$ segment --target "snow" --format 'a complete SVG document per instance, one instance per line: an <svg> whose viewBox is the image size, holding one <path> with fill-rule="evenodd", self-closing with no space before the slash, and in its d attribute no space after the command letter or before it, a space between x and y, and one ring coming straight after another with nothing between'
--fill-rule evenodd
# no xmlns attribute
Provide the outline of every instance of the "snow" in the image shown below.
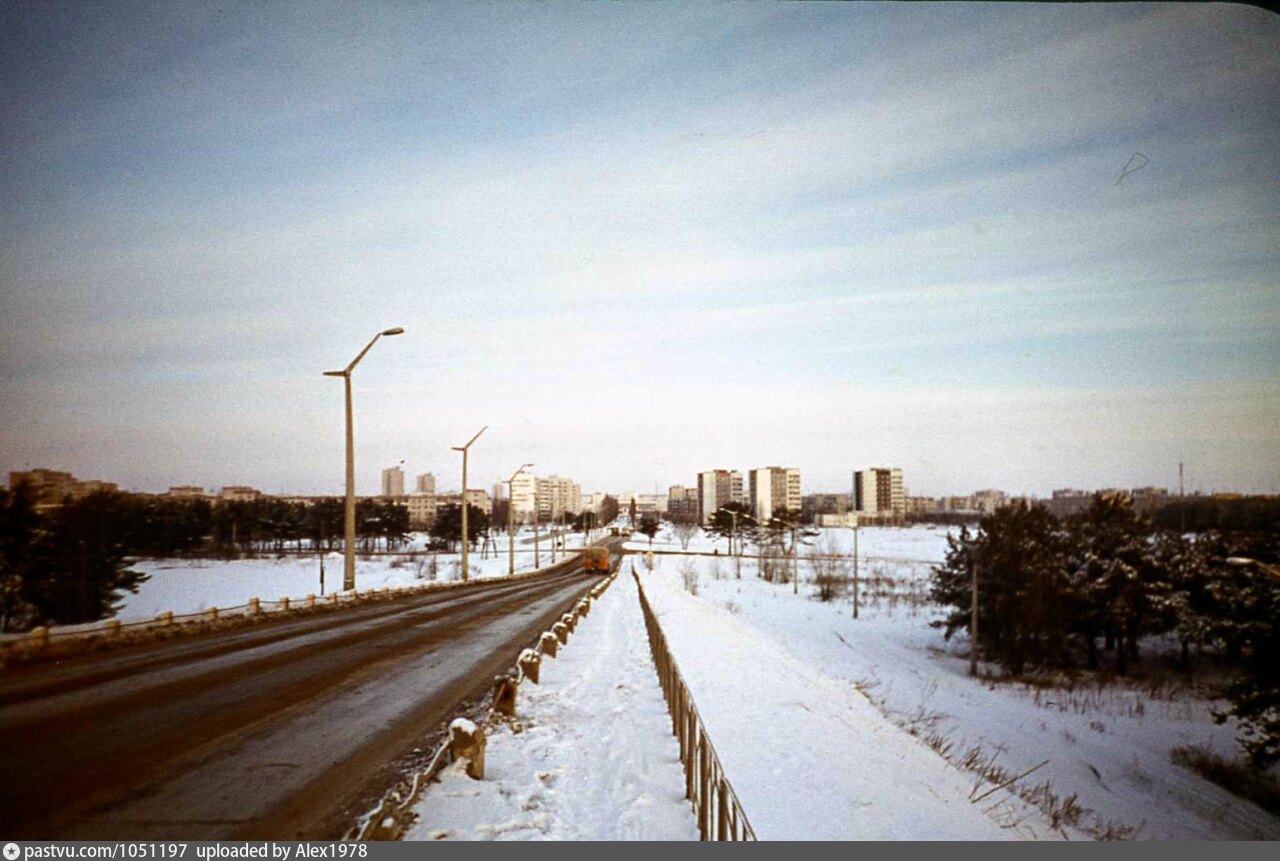
<svg viewBox="0 0 1280 861"><path fill-rule="evenodd" d="M130 568L150 575L136 594L125 594L115 617L125 622L150 619L163 612L194 613L215 607L223 609L245 605L254 596L268 602L284 597L295 599L321 593L319 554L291 555L278 558L264 554L258 558L233 560L147 559L136 561ZM356 583L359 590L415 585L432 580L425 561L420 580L415 564L405 556L357 556ZM496 556L491 548L486 559L477 549L468 553L468 567L472 580L506 576L509 570L508 543L499 537ZM461 579L461 553L436 553L436 580L448 581ZM325 554L325 594L341 591L343 572L342 553ZM516 537L516 573L534 570L531 532ZM543 569L550 564L549 544L545 532L540 543L540 562ZM422 549L426 536L416 534L407 549ZM580 533L569 538L570 551L580 550Z"/></svg>
<svg viewBox="0 0 1280 861"><path fill-rule="evenodd" d="M669 557L641 579L730 781L760 839L1000 840L1032 835L1004 828L968 799L972 782L889 720L848 681L831 677L791 655L788 650L722 606L685 592Z"/></svg>
<svg viewBox="0 0 1280 861"><path fill-rule="evenodd" d="M860 698L898 725L950 745L953 760L976 747L1012 776L1049 761L1016 787L1042 786L1060 802L1073 794L1083 810L1075 827L1059 823L1065 836L1086 838L1104 832L1159 839L1280 839L1280 819L1169 761L1172 748L1201 744L1227 757L1238 756L1234 727L1211 722L1212 702L1195 686L1118 683L1101 686L1038 688L968 678L968 642L961 633L948 643L928 623L940 615L938 608L923 603L931 561L941 561L946 551L946 530L884 527L859 530L863 590L879 589L880 597L865 594L859 620L853 621L848 597L825 605L812 598L813 586L804 582L796 596L791 585L770 584L756 578L754 560L743 560L741 581L727 557L698 557L698 596L685 591L681 557L654 555L655 570L643 579L730 776L762 838L770 827L783 827L787 836L819 837L823 833L781 823L769 826L771 786L786 770L772 774L758 761L768 742L788 737L794 719L820 720L821 734L841 732L834 714L849 703L848 721L864 718L854 706ZM1051 836L1043 815L1029 815L1004 791L993 794L984 805L1009 797L1004 809L992 811L1006 824L1021 818L1021 836ZM851 552L852 530L822 530L826 539ZM884 775L889 797L899 797L912 782L897 775ZM840 792L875 791L851 776ZM965 772L964 799L978 778ZM909 740L939 762L943 760L916 738ZM669 550L666 532L654 543ZM817 782L805 776L797 791ZM628 544L638 550L648 548L644 540ZM801 580L810 574L801 560Z"/></svg>
<svg viewBox="0 0 1280 861"><path fill-rule="evenodd" d="M634 583L620 576L592 607L556 658L543 657L540 684L521 683L517 699L517 724L497 724L487 739L485 780L475 781L465 775L463 763L454 763L443 771L440 782L428 786L415 809L418 819L405 838L412 840L697 840L696 822L683 794L684 780L676 742L649 653Z"/></svg>

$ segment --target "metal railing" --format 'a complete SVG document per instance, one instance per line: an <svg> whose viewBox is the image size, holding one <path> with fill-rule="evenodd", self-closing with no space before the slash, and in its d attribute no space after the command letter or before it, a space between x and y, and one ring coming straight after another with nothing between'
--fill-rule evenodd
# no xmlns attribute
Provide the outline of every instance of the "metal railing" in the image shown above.
<svg viewBox="0 0 1280 861"><path fill-rule="evenodd" d="M637 586L653 659L672 720L672 731L679 741L681 758L685 773L686 795L696 815L700 837L704 841L754 841L758 839L734 790L726 777L718 755L707 734L706 728L667 644L665 636L649 603L633 563L631 572Z"/></svg>
<svg viewBox="0 0 1280 861"><path fill-rule="evenodd" d="M271 618L284 618L295 614L362 605L372 601L395 600L443 590L508 583L566 570L576 563L576 557L536 570L522 571L514 575L453 581L433 581L320 595L310 594L303 597L284 597L274 601L253 597L243 604L226 607L211 607L188 613L163 612L151 618L127 621L111 618L80 624L38 627L22 633L0 633L0 668L11 659L29 658L53 651L137 642L139 637L153 637L199 633L211 627L250 623Z"/></svg>

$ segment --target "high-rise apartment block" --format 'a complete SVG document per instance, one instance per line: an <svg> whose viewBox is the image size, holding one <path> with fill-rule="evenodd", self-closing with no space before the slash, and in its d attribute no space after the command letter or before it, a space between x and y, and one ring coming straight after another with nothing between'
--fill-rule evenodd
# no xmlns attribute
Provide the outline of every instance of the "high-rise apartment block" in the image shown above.
<svg viewBox="0 0 1280 861"><path fill-rule="evenodd" d="M565 514L576 515L582 510L580 485L567 478L555 476L538 479L539 511L545 517L558 518Z"/></svg>
<svg viewBox="0 0 1280 861"><path fill-rule="evenodd" d="M879 518L904 518L906 514L906 497L901 468L874 468L853 472L853 485L854 509L859 515L867 515Z"/></svg>
<svg viewBox="0 0 1280 861"><path fill-rule="evenodd" d="M770 520L776 512L785 509L798 514L801 507L801 478L799 469L776 467L767 467L750 470L748 502L758 523L764 523Z"/></svg>
<svg viewBox="0 0 1280 861"><path fill-rule="evenodd" d="M570 479L558 476L540 477L523 471L510 482L510 503L514 516L521 518L530 517L536 509L541 518L559 517L565 514L576 515L582 511L583 505L580 485Z"/></svg>
<svg viewBox="0 0 1280 861"><path fill-rule="evenodd" d="M436 490L436 481L433 473L424 473L417 476L415 489L417 493L435 494Z"/></svg>
<svg viewBox="0 0 1280 861"><path fill-rule="evenodd" d="M717 469L698 474L698 511L702 522L707 522L719 508L731 502L744 503L743 482L741 473L736 470Z"/></svg>
<svg viewBox="0 0 1280 861"><path fill-rule="evenodd" d="M398 466L382 470L381 479L381 496L386 497L400 497L405 495L404 471Z"/></svg>

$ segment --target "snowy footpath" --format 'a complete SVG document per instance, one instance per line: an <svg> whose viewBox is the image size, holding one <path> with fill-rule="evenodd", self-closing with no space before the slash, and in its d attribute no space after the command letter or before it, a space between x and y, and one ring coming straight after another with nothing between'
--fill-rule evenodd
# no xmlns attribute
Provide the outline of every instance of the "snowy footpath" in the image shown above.
<svg viewBox="0 0 1280 861"><path fill-rule="evenodd" d="M673 578L654 572L641 575L646 591L725 770L760 840L884 839L889 840L1008 840L1037 836L1023 828L1005 828L968 799L974 782L889 720L851 684L830 678L797 659L734 614L683 591Z"/></svg>
<svg viewBox="0 0 1280 861"><path fill-rule="evenodd" d="M556 658L543 657L540 685L524 682L519 689L517 726L501 725L489 736L484 781L468 779L458 762L442 773L440 782L429 786L416 807L417 822L405 837L410 840L698 840L696 823L683 793L684 783L678 748L647 647L647 638L634 582L621 575L593 606Z"/></svg>

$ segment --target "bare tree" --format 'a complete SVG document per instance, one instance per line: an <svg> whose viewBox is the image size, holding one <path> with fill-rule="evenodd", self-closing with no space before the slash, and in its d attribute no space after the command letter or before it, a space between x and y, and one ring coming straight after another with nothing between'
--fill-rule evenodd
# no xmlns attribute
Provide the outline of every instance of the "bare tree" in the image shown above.
<svg viewBox="0 0 1280 861"><path fill-rule="evenodd" d="M833 536L825 532L818 544L807 549L805 554L819 600L826 602L834 600L843 590L849 574L847 558L843 556Z"/></svg>
<svg viewBox="0 0 1280 861"><path fill-rule="evenodd" d="M681 563L679 569L684 586L689 593L694 595L698 595L699 580L698 565L695 559L688 558L684 558Z"/></svg>
<svg viewBox="0 0 1280 861"><path fill-rule="evenodd" d="M688 550L691 539L698 533L699 528L695 523L689 522L679 522L673 525L673 531L683 550Z"/></svg>

